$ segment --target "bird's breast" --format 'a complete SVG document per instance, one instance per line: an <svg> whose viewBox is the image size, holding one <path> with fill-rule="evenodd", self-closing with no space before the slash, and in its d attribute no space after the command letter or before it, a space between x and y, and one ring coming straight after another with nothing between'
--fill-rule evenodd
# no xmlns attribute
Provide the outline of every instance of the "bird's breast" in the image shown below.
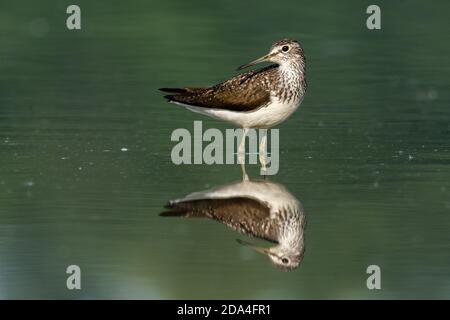
<svg viewBox="0 0 450 320"><path fill-rule="evenodd" d="M262 116L269 125L268 126L270 127L280 123L285 120L293 113L294 113L301 103L301 99L282 99L272 94L270 102L261 112L265 114Z"/></svg>

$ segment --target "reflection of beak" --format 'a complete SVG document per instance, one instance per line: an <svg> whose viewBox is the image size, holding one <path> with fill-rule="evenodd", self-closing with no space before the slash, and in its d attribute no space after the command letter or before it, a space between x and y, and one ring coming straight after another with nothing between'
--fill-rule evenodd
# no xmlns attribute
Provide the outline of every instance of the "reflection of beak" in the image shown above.
<svg viewBox="0 0 450 320"><path fill-rule="evenodd" d="M270 58L274 55L272 54L268 54L251 62L243 65L236 69L239 70L255 65L259 63L265 62L270 60Z"/></svg>
<svg viewBox="0 0 450 320"><path fill-rule="evenodd" d="M237 238L237 242L240 244L251 248L258 252L268 256L270 256L274 255L273 253L269 251L269 249L262 247L256 246L248 242L238 239Z"/></svg>

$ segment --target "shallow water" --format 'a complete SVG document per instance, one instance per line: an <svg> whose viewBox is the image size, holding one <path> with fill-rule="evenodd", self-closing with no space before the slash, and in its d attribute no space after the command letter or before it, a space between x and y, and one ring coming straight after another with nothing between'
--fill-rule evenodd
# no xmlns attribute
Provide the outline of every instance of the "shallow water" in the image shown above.
<svg viewBox="0 0 450 320"><path fill-rule="evenodd" d="M367 3L354 0L344 4L328 1L301 4L293 0L262 5L255 1L220 4L174 1L155 4L145 1L112 5L98 1L78 1L82 11L82 31L68 31L65 27L65 5L48 1L0 4L0 256L0 298L394 298L448 298L450 290L450 125L449 94L450 46L447 15L450 5L443 1L434 2L433 7L413 0L406 4L378 1L382 9L382 31L368 31L365 26ZM287 36L300 40L307 55L308 94L299 110L280 126L280 173L269 179L283 185L304 204L307 219L306 250L302 265L292 272L279 272L265 257L237 244L235 238L246 238L211 220L164 219L158 216L168 200L199 190L241 179L238 165L174 165L170 159L172 130L193 127L193 120L203 120L204 127L225 129L231 126L165 103L157 88L171 86L204 86L214 84L236 74L234 68L265 53L273 41ZM66 266L78 264L82 271L82 291L69 291L66 287ZM366 286L366 268L373 263L382 269L382 289L370 291ZM257 177L258 166L248 166L250 176Z"/></svg>

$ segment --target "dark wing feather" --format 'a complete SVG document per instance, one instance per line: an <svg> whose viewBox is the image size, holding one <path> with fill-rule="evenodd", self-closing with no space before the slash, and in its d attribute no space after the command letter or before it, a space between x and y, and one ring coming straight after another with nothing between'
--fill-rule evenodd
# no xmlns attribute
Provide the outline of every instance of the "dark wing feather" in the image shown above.
<svg viewBox="0 0 450 320"><path fill-rule="evenodd" d="M169 93L173 93L182 95L185 94L200 93L205 91L209 89L207 88L195 88L191 87L193 88L159 88L159 90L165 92Z"/></svg>
<svg viewBox="0 0 450 320"><path fill-rule="evenodd" d="M251 111L257 109L266 104L270 101L270 78L277 75L276 71L277 65L272 65L259 70L254 70L241 74L215 86L210 88L188 88L176 89L164 88L164 91L176 94L165 96L170 101L177 102L198 107L229 110L232 111Z"/></svg>
<svg viewBox="0 0 450 320"><path fill-rule="evenodd" d="M277 229L273 224L270 214L270 210L265 204L253 199L241 197L236 198L220 199L203 199L170 203L165 207L170 210L160 213L161 216L199 217L205 217L220 221L235 230L244 234L264 239L273 242L277 242Z"/></svg>

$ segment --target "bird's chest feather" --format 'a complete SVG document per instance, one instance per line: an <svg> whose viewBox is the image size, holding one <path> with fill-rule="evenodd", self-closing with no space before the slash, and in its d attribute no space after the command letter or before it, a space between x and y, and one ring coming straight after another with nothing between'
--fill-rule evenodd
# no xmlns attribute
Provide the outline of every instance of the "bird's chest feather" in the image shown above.
<svg viewBox="0 0 450 320"><path fill-rule="evenodd" d="M271 90L270 101L267 105L260 110L260 116L263 117L269 126L277 124L283 121L287 118L297 109L301 102L303 97L303 93L302 91L300 77L298 73L288 70L279 72L278 86Z"/></svg>
<svg viewBox="0 0 450 320"><path fill-rule="evenodd" d="M286 100L282 100L272 94L270 103L265 107L260 110L261 119L264 119L268 126L272 126L277 124L283 121L287 118L297 109L300 104L301 100L297 99Z"/></svg>

